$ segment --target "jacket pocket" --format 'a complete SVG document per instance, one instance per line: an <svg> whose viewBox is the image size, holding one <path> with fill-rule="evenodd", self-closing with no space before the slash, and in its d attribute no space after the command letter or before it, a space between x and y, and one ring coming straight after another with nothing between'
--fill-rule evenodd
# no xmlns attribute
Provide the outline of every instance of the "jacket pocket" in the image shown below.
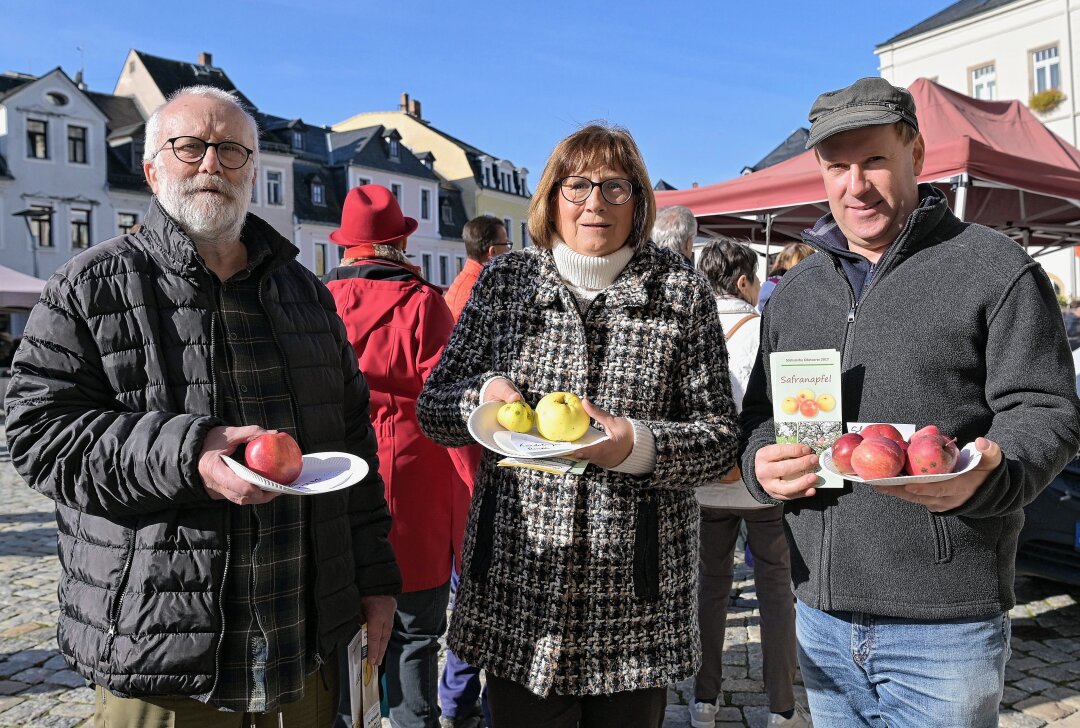
<svg viewBox="0 0 1080 728"><path fill-rule="evenodd" d="M485 485L482 492L480 506L475 527L475 537L469 564L469 575L474 578L483 578L489 570L492 558L492 545L494 534L494 527L496 504L495 484L489 481Z"/></svg>
<svg viewBox="0 0 1080 728"><path fill-rule="evenodd" d="M649 490L644 492L639 502L635 525L634 562L633 578L636 597L655 602L659 594L659 532L658 495L655 490Z"/></svg>
<svg viewBox="0 0 1080 728"><path fill-rule="evenodd" d="M116 589L109 606L108 617L108 629L101 657L102 664L106 667L107 671L111 673L110 664L122 606L128 583L135 550L134 534L132 534L130 541L126 544L127 550L123 567Z"/></svg>
<svg viewBox="0 0 1080 728"><path fill-rule="evenodd" d="M953 557L953 551L950 532L947 518L931 513L930 518L935 544L935 563L941 564L950 562Z"/></svg>

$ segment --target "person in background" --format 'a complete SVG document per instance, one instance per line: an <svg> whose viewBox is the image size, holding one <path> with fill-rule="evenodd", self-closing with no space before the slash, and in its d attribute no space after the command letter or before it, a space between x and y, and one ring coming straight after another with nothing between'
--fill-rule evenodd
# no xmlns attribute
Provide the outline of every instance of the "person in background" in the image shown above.
<svg viewBox="0 0 1080 728"><path fill-rule="evenodd" d="M746 445L741 467L748 489L763 503L784 504L795 591L799 664L815 721L826 726L941 726L978 728L997 725L1009 650L1016 548L1026 506L1074 456L1080 443L1080 412L1071 357L1054 290L1044 271L1016 242L995 230L956 219L939 189L918 182L926 154L911 93L876 76L819 96L812 106L807 147L814 149L831 211L803 235L817 252L784 275L765 308L760 350L741 414ZM961 445L972 444L980 459L971 470L945 481L886 487L852 483L838 489L817 489L819 458L806 444L776 444L769 354L824 348L838 349L842 363L842 408L845 421L934 426Z"/></svg>
<svg viewBox="0 0 1080 728"><path fill-rule="evenodd" d="M793 242L785 245L774 261L767 278L762 284L758 300L756 305L759 312L763 311L765 305L782 276L800 262L815 252L812 247L804 243L798 242Z"/></svg>
<svg viewBox="0 0 1080 728"><path fill-rule="evenodd" d="M795 702L792 686L796 669L795 614L790 578L790 557L783 527L783 505L762 505L750 495L736 469L721 483L699 487L695 492L701 511L698 621L702 640L702 664L695 678L694 698L689 707L692 728L714 728L723 681L723 654L727 613L734 574L734 555L741 524L745 523L748 543L754 554L754 584L760 611L763 677L770 708L769 726L807 728L812 725L802 707ZM707 243L699 256L698 271L712 288L725 334L730 378L736 409L741 409L743 395L759 350L760 320L755 308L761 283L757 275L758 255L748 246L728 240Z"/></svg>
<svg viewBox="0 0 1080 728"><path fill-rule="evenodd" d="M698 224L691 210L684 206L677 205L658 209L651 236L653 241L658 247L668 249L693 262L693 246L698 230Z"/></svg>
<svg viewBox="0 0 1080 728"><path fill-rule="evenodd" d="M446 292L445 298L456 323L484 264L493 258L508 252L511 248L504 222L491 215L481 215L470 220L464 227L462 233L467 255L466 263Z"/></svg>
<svg viewBox="0 0 1080 728"><path fill-rule="evenodd" d="M448 346L418 401L417 412L425 432L448 447L471 443L467 418L481 403L523 400L533 405L552 391L583 396L582 411L607 433L607 439L574 452L585 462L581 474L557 474L530 468L501 467L495 452L484 451L466 533L461 580L447 642L457 655L486 671L491 715L495 728L660 728L666 711L668 685L696 672L700 647L696 629L698 510L692 488L718 479L734 465L738 445L722 332L712 294L685 259L649 242L656 202L644 163L630 133L616 127L589 125L560 142L549 159L531 202L528 231L536 246L493 259L481 272Z"/></svg>
<svg viewBox="0 0 1080 728"><path fill-rule="evenodd" d="M344 203L341 227L329 235L332 241L345 247L342 265L327 274L326 282L371 391L371 419L378 442L378 462L393 520L389 535L403 579L385 664L390 723L395 728L438 728L440 715L437 695L439 638L445 631L452 559L460 546L469 494L447 449L431 441L421 432L416 415L416 400L450 337L454 322L439 288L427 282L405 256L408 236L417 229L417 221L403 215L394 195L385 186L370 184L351 189Z"/></svg>
<svg viewBox="0 0 1080 728"><path fill-rule="evenodd" d="M362 621L368 622L372 665L380 661L392 623L400 576L387 535L391 525L377 466L368 390L328 290L296 260L298 249L248 209L258 161L258 125L232 94L199 85L178 90L146 123L144 171L154 197L140 230L93 246L65 264L49 281L27 325L7 394L7 439L13 463L31 487L55 500L62 571L57 639L67 662L96 686L95 726L117 728L176 725L222 728L331 725L337 705L338 659ZM305 453L343 450L367 461L369 474L351 487L306 498L263 490L236 476L223 459L269 429L291 434Z"/></svg>

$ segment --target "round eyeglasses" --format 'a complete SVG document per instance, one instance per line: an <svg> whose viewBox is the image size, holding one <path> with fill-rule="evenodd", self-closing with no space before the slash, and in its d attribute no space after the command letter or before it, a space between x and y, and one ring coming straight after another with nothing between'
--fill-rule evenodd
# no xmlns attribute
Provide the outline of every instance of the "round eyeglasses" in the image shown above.
<svg viewBox="0 0 1080 728"><path fill-rule="evenodd" d="M629 201L633 192L633 186L630 180L622 178L612 178L596 182L580 176L568 176L559 181L561 193L566 200L575 204L581 204L590 197L594 188L599 187L604 200L613 205L622 205Z"/></svg>
<svg viewBox="0 0 1080 728"><path fill-rule="evenodd" d="M199 163L204 157L209 147L215 148L218 161L224 168L234 170L243 167L252 155L254 150L236 142L228 141L214 143L192 136L181 136L167 139L161 149L169 146L178 160L191 164Z"/></svg>

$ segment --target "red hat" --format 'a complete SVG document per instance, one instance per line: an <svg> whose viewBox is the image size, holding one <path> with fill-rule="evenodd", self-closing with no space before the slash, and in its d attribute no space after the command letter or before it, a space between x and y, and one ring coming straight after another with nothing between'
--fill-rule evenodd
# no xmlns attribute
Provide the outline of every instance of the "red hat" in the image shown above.
<svg viewBox="0 0 1080 728"><path fill-rule="evenodd" d="M418 227L417 220L403 215L396 199L388 188L375 184L368 184L350 190L344 204L341 226L329 235L330 240L342 246L368 245L392 242L411 235Z"/></svg>

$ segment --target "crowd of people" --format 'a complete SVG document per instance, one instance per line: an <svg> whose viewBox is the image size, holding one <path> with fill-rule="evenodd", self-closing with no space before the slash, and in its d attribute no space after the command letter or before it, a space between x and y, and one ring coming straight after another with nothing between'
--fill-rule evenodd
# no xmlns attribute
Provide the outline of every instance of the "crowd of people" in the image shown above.
<svg viewBox="0 0 1080 728"><path fill-rule="evenodd" d="M1009 652L1014 558L1023 509L1078 452L1080 414L1068 341L1049 278L1021 247L994 230L957 220L938 189L918 182L925 150L911 94L875 77L817 97L807 145L819 163L830 210L761 277L758 252L735 240L713 240L695 252L696 220L686 208L658 209L643 157L628 130L590 123L555 145L531 200L528 249L512 250L502 221L485 215L468 222L463 234L468 260L448 292L428 282L406 253L416 226L385 187L370 184L349 190L333 241L345 249L341 265L320 280L296 260L298 249L247 209L259 160L257 123L233 95L208 87L182 88L153 113L146 126L144 171L155 198L141 228L78 254L51 278L26 327L7 394L7 436L13 462L29 485L55 501L61 571L58 641L65 659L96 688L96 726L351 726L346 645L367 624L370 667L381 665L392 727L597 728L663 725L670 684L693 677L692 727L713 728L724 699L724 638L737 540L743 530L754 568L770 726L995 726ZM770 354L819 348L840 351L844 421L932 424L978 450L977 466L941 484L820 488L818 453L803 444L776 444ZM604 439L575 451L572 472L504 466L470 436L469 417L482 403L536 402L550 392L575 392ZM367 475L350 487L306 498L264 490L239 477L223 460L271 430L290 433L305 452L347 452L367 462ZM809 706L794 699L798 665ZM444 633L449 649L441 677L437 652Z"/></svg>

